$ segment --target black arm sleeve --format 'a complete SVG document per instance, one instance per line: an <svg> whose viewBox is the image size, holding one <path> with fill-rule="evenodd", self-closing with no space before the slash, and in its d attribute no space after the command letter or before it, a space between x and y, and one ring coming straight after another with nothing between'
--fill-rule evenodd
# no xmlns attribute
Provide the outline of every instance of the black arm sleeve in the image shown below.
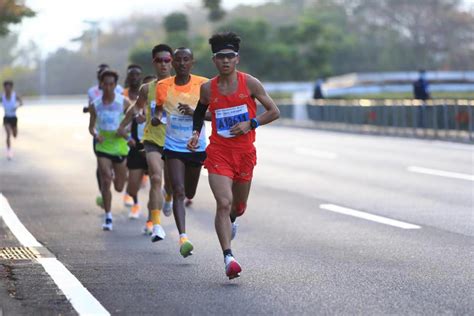
<svg viewBox="0 0 474 316"><path fill-rule="evenodd" d="M205 116L208 106L203 104L199 101L193 115L193 131L196 131L201 132Z"/></svg>

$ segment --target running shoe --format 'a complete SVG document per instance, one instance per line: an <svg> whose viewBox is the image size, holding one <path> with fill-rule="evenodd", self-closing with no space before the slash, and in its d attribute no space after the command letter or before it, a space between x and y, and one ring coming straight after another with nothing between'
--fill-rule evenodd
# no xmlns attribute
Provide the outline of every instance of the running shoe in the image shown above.
<svg viewBox="0 0 474 316"><path fill-rule="evenodd" d="M236 236L238 227L239 225L235 222L233 222L232 225L232 229L231 240L234 240L235 236Z"/></svg>
<svg viewBox="0 0 474 316"><path fill-rule="evenodd" d="M192 243L186 238L180 238L180 254L185 258L193 254L192 252L194 248Z"/></svg>
<svg viewBox="0 0 474 316"><path fill-rule="evenodd" d="M186 198L185 203L185 207L190 207L193 203L192 199L190 199Z"/></svg>
<svg viewBox="0 0 474 316"><path fill-rule="evenodd" d="M130 207L134 205L134 201L132 197L130 195L126 194L123 197L123 201L125 206L128 207Z"/></svg>
<svg viewBox="0 0 474 316"><path fill-rule="evenodd" d="M152 242L156 242L164 239L166 235L164 230L161 225L153 225L152 235L151 236L151 240Z"/></svg>
<svg viewBox="0 0 474 316"><path fill-rule="evenodd" d="M97 206L102 207L100 208L104 208L104 204L102 196L97 196L96 198L96 202Z"/></svg>
<svg viewBox="0 0 474 316"><path fill-rule="evenodd" d="M167 217L171 216L171 215L173 211L173 202L172 200L168 201L166 201L166 195L167 195L165 190L163 188L162 193L164 198L163 200L163 204L162 209L165 216Z"/></svg>
<svg viewBox="0 0 474 316"><path fill-rule="evenodd" d="M146 235L151 236L153 231L153 225L152 221L147 221L143 229L143 233Z"/></svg>
<svg viewBox="0 0 474 316"><path fill-rule="evenodd" d="M242 269L238 262L237 262L233 256L229 255L227 255L224 260L225 262L225 269L227 277L231 280L235 278L240 277L240 273Z"/></svg>
<svg viewBox="0 0 474 316"><path fill-rule="evenodd" d="M140 205L138 204L132 206L130 211L129 214L129 218L132 219L138 219L140 216Z"/></svg>
<svg viewBox="0 0 474 316"><path fill-rule="evenodd" d="M108 218L107 219L106 217L105 222L102 226L102 229L105 231L112 231L113 227L112 226L112 219Z"/></svg>

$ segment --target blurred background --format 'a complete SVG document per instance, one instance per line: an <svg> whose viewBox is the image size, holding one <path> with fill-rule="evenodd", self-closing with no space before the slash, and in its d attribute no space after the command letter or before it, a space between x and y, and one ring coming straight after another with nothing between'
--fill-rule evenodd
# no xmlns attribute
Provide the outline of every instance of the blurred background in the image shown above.
<svg viewBox="0 0 474 316"><path fill-rule="evenodd" d="M196 62L194 73L209 77L216 75L207 40L214 31L233 30L242 37L240 70L250 73L260 79L281 108L284 118L312 124L322 122L318 126L349 130L354 126L362 132L379 127L386 133L391 126L402 135L419 135L415 129L423 129L421 135L439 137L441 130L452 139L472 140L472 107L474 96L474 0L466 0L178 0L171 2L141 0L122 2L103 0L64 1L58 0L0 0L0 80L10 79L16 82L15 89L23 95L32 96L81 96L96 82L95 71L98 64L107 63L121 74L120 83L124 84L126 66L130 63L140 64L151 75L150 50L156 43L165 42L173 47L186 46L194 50Z"/></svg>
<svg viewBox="0 0 474 316"><path fill-rule="evenodd" d="M292 0L267 1L261 0L236 1L204 0L166 2L150 0L139 0L128 2L86 0L82 1L38 0L21 1L1 0L0 27L0 80L13 79L19 92L30 95L48 95L81 94L95 81L95 68L104 61L123 74L128 63L139 63L151 74L150 51L156 43L165 42L173 46L188 46L194 49L197 62L194 72L206 76L213 76L215 72L212 64L207 40L212 33L219 30L234 30L243 38L241 70L250 72L264 81L273 82L295 81L300 82L312 82L319 78L326 78L350 73L409 72L424 69L431 71L461 71L474 70L474 3L470 0ZM473 97L474 91L453 92L434 93L434 97L448 96ZM399 93L389 93L385 96L400 96ZM404 96L412 95L406 90Z"/></svg>

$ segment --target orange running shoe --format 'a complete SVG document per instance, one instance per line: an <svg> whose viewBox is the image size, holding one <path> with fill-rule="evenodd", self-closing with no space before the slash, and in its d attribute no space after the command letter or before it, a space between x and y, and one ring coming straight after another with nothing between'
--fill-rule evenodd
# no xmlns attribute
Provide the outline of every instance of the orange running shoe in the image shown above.
<svg viewBox="0 0 474 316"><path fill-rule="evenodd" d="M129 218L132 219L138 219L140 216L140 205L138 204L136 204L132 206L130 211L129 214Z"/></svg>
<svg viewBox="0 0 474 316"><path fill-rule="evenodd" d="M128 207L130 207L134 205L134 201L132 197L130 195L126 194L123 197L123 201L125 206Z"/></svg>

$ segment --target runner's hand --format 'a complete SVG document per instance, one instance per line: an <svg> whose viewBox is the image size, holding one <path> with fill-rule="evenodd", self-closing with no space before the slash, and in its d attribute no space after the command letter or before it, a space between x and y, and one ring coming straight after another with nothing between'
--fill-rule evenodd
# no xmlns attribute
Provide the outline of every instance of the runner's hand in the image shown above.
<svg viewBox="0 0 474 316"><path fill-rule="evenodd" d="M97 134L96 139L98 143L103 143L105 139L104 138L102 135L98 135Z"/></svg>
<svg viewBox="0 0 474 316"><path fill-rule="evenodd" d="M146 116L142 114L138 114L140 115L135 116L135 119L138 124L141 124L145 122L146 120Z"/></svg>
<svg viewBox="0 0 474 316"><path fill-rule="evenodd" d="M194 112L194 111L188 104L178 103L178 109L181 114L186 115L193 116Z"/></svg>
<svg viewBox="0 0 474 316"><path fill-rule="evenodd" d="M131 147L135 147L136 145L136 141L132 138L131 137L128 141L128 145Z"/></svg>
<svg viewBox="0 0 474 316"><path fill-rule="evenodd" d="M194 151L193 152L197 150L199 146L199 132L198 134L195 130L192 135L190 139L188 140L187 147L190 151Z"/></svg>
<svg viewBox="0 0 474 316"><path fill-rule="evenodd" d="M128 135L127 130L126 132L125 128L122 128L120 126L116 133L119 137L124 137L125 139Z"/></svg>
<svg viewBox="0 0 474 316"><path fill-rule="evenodd" d="M251 130L251 128L250 121L244 121L246 122L241 122L234 125L230 130L230 134L236 136L245 134Z"/></svg>

